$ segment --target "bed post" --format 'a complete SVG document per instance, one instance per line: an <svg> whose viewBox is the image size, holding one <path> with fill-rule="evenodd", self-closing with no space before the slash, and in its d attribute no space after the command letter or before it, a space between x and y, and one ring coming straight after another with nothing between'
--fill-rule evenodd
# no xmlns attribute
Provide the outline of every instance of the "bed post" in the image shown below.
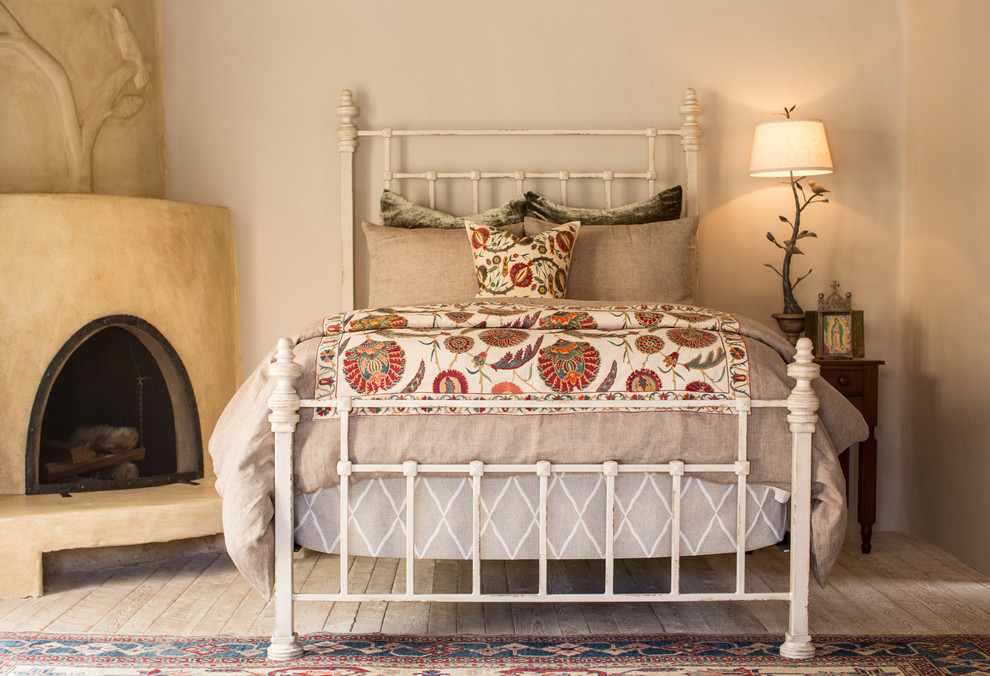
<svg viewBox="0 0 990 676"><path fill-rule="evenodd" d="M679 108L680 114L685 118L680 130L682 147L685 154L686 175L685 182L685 216L695 216L699 215L698 192L698 155L701 145L702 130L696 118L702 113L702 107L698 102L696 91L692 88L687 88L685 92L683 104Z"/></svg>
<svg viewBox="0 0 990 676"><path fill-rule="evenodd" d="M820 367L813 362L812 343L807 337L798 340L795 360L787 367L787 374L797 382L787 400L789 412L787 418L792 436L791 523L789 628L780 649L781 655L794 659L806 659L814 656L815 648L808 630L809 602L811 505L811 465L812 435L816 427L819 401L810 383L819 375Z"/></svg>
<svg viewBox="0 0 990 676"><path fill-rule="evenodd" d="M688 87L685 91L684 99L679 111L684 120L680 130L682 147L685 157L684 217L699 216L699 181L698 158L701 145L702 130L696 118L702 113L702 107L698 102L695 89ZM699 263L696 255L693 262L693 287L692 292L693 304L701 306L700 293L700 277L698 269Z"/></svg>
<svg viewBox="0 0 990 676"><path fill-rule="evenodd" d="M302 373L301 366L294 361L293 342L288 338L280 338L276 354L276 361L269 366L269 377L277 382L268 402L271 413L269 417L275 439L275 512L274 516L275 538L275 629L267 654L271 660L287 660L301 657L303 650L294 631L293 618L293 540L294 526L293 503L293 437L299 417L300 399L293 385Z"/></svg>
<svg viewBox="0 0 990 676"><path fill-rule="evenodd" d="M353 311L355 302L354 288L354 156L358 141L358 130L353 120L359 115L359 108L354 104L352 92L345 88L340 94L340 105L335 109L340 119L337 132L338 149L340 154L341 180L341 219L340 223L342 251L342 311Z"/></svg>

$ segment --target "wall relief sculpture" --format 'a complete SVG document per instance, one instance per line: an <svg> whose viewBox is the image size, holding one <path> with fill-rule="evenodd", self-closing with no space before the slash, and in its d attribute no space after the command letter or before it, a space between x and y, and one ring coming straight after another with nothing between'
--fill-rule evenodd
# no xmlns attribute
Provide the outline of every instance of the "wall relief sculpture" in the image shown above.
<svg viewBox="0 0 990 676"><path fill-rule="evenodd" d="M0 192L93 192L165 198L164 124L160 2L121 0L117 2L102 1L50 0L40 4L33 0L0 0L0 108L0 146L8 149L0 159Z"/></svg>

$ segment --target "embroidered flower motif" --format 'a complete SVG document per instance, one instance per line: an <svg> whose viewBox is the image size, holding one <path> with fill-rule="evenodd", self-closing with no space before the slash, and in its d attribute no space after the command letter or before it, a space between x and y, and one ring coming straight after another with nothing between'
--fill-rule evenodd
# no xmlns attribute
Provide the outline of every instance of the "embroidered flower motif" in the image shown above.
<svg viewBox="0 0 990 676"><path fill-rule="evenodd" d="M545 315L540 318L538 326L542 329L560 328L567 329L593 329L597 327L597 324L592 316L586 312L572 311L558 311L549 315Z"/></svg>
<svg viewBox="0 0 990 676"><path fill-rule="evenodd" d="M501 382L494 384L491 388L491 394L522 394L522 389L514 383L510 382Z"/></svg>
<svg viewBox="0 0 990 676"><path fill-rule="evenodd" d="M518 287L528 288L533 280L533 273L531 263L515 263L510 270L509 276L513 284Z"/></svg>
<svg viewBox="0 0 990 676"><path fill-rule="evenodd" d="M457 335L447 337L444 341L444 345L447 350L455 354L466 352L472 348L474 344L474 339L469 336L463 336Z"/></svg>
<svg viewBox="0 0 990 676"><path fill-rule="evenodd" d="M730 358L734 361L741 361L746 359L746 354L745 349L739 346L729 346L729 352Z"/></svg>
<svg viewBox="0 0 990 676"><path fill-rule="evenodd" d="M679 352L675 351L664 357L664 365L669 368L677 365L679 357Z"/></svg>
<svg viewBox="0 0 990 676"><path fill-rule="evenodd" d="M577 342L559 341L555 344L541 349L537 361L538 371L545 384L556 392L569 392L586 388L592 383L598 374L601 358L599 352L587 342Z"/></svg>
<svg viewBox="0 0 990 676"><path fill-rule="evenodd" d="M568 272L562 269L558 268L552 278L554 292L554 296L560 298L565 296L568 277Z"/></svg>
<svg viewBox="0 0 990 676"><path fill-rule="evenodd" d="M690 323L699 323L713 318L710 315L694 312L670 312L669 315Z"/></svg>
<svg viewBox="0 0 990 676"><path fill-rule="evenodd" d="M474 314L470 312L458 311L450 311L443 314L452 321L456 323L461 323L465 322L470 319Z"/></svg>
<svg viewBox="0 0 990 676"><path fill-rule="evenodd" d="M493 328L481 332L478 337L481 341L490 346L504 348L517 346L526 340L529 336L528 332L520 329L508 328Z"/></svg>
<svg viewBox="0 0 990 676"><path fill-rule="evenodd" d="M445 394L462 394L468 392L468 383L466 377L459 371L452 369L439 372L433 382L432 388L434 393Z"/></svg>
<svg viewBox="0 0 990 676"><path fill-rule="evenodd" d="M486 351L474 356L472 359L472 364L475 368L479 370L485 366L487 362L487 351Z"/></svg>
<svg viewBox="0 0 990 676"><path fill-rule="evenodd" d="M718 342L716 337L712 332L698 330L693 328L673 328L666 331L668 339L680 346L698 349L710 346Z"/></svg>
<svg viewBox="0 0 990 676"><path fill-rule="evenodd" d="M645 334L637 338L635 342L636 348L641 352L645 354L653 354L661 351L665 344L662 338L653 334Z"/></svg>
<svg viewBox="0 0 990 676"><path fill-rule="evenodd" d="M470 239L473 249L477 250L485 247L489 240L491 231L486 228L479 228L470 230Z"/></svg>
<svg viewBox="0 0 990 676"><path fill-rule="evenodd" d="M408 324L407 319L397 314L392 313L381 315L373 315L356 319L351 321L348 328L349 331L371 331L385 329L405 328Z"/></svg>
<svg viewBox="0 0 990 676"><path fill-rule="evenodd" d="M576 238L574 231L564 230L563 231L557 232L555 240L557 247L563 254L567 254L572 251Z"/></svg>
<svg viewBox="0 0 990 676"><path fill-rule="evenodd" d="M715 392L714 388L708 383L701 381L694 381L685 385L685 390L691 392L698 392L711 393Z"/></svg>
<svg viewBox="0 0 990 676"><path fill-rule="evenodd" d="M626 381L626 390L630 392L648 392L659 391L661 388L661 382L659 376L651 370L647 369L642 369L634 371L630 374Z"/></svg>
<svg viewBox="0 0 990 676"><path fill-rule="evenodd" d="M662 320L664 315L660 313L642 311L644 312L635 312L634 315L639 324L644 327L650 327L659 324Z"/></svg>
<svg viewBox="0 0 990 676"><path fill-rule="evenodd" d="M394 341L368 341L346 351L341 365L346 379L352 389L361 394L373 394L381 390L386 390L397 382L403 374L405 365L405 351Z"/></svg>

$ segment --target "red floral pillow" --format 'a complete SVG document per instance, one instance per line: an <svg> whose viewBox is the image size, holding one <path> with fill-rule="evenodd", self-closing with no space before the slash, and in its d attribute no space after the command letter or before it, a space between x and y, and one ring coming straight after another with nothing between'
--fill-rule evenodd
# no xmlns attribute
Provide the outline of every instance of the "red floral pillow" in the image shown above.
<svg viewBox="0 0 990 676"><path fill-rule="evenodd" d="M576 221L564 224L531 236L518 237L507 232L466 220L465 225L471 245L478 277L479 289L478 297L534 297L563 298L566 292L567 278L572 254L581 223Z"/></svg>

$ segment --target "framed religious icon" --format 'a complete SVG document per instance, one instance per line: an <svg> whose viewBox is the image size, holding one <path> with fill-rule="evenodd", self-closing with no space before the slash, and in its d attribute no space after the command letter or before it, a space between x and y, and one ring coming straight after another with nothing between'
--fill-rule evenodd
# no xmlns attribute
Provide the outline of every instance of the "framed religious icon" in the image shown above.
<svg viewBox="0 0 990 676"><path fill-rule="evenodd" d="M839 282L833 281L832 285L833 293L827 299L823 294L819 294L819 310L806 312L805 332L814 344L815 357L822 359L841 359L862 358L865 354L863 323L863 312L851 309L851 293L846 293L844 298L838 294Z"/></svg>

